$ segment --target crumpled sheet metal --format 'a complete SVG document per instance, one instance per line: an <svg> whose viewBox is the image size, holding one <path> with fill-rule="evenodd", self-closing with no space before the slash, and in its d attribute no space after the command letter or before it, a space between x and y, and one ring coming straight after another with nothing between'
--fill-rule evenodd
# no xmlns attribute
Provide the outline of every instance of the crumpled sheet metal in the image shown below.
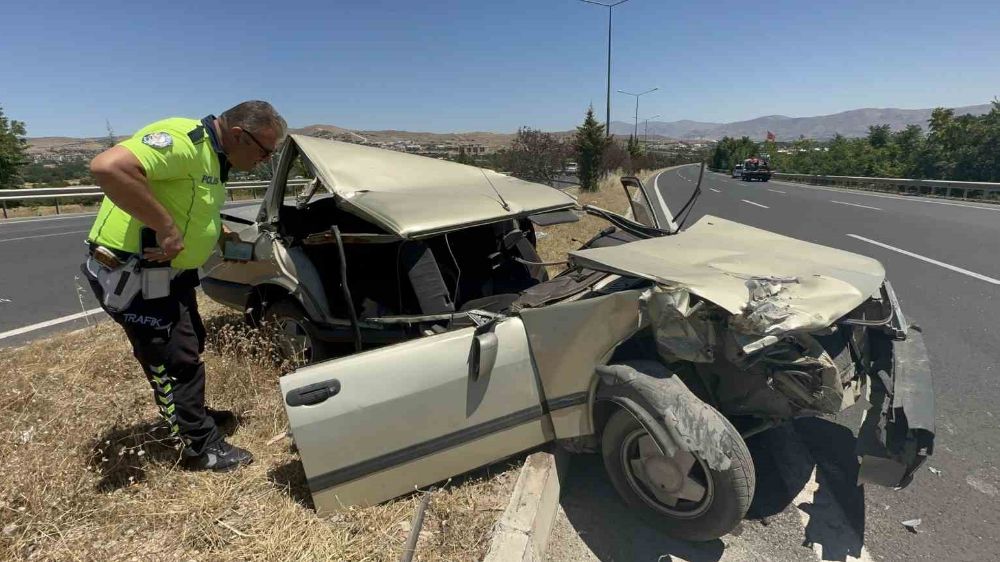
<svg viewBox="0 0 1000 562"><path fill-rule="evenodd" d="M653 331L658 353L667 361L683 360L699 363L712 363L714 359L713 347L715 336L715 326L704 318L698 305L691 307L690 293L686 289L657 286L644 292L640 298L640 312L644 315L641 324L649 324Z"/></svg>
<svg viewBox="0 0 1000 562"><path fill-rule="evenodd" d="M835 414L850 404L838 367L819 342L808 334L799 333L762 337L741 332L739 323L749 322L753 315L720 319L717 313L713 321L711 309L720 312L718 308L700 301L692 307L690 295L686 289L655 286L640 295L640 312L643 316L642 323L650 325L659 357L665 362L687 361L704 365L718 378L716 390L723 412L783 416L810 414ZM789 281L772 279L761 284L762 289L755 296L768 306L754 311L773 311L774 315L766 318L779 320L786 317L774 297L781 294L780 284Z"/></svg>
<svg viewBox="0 0 1000 562"><path fill-rule="evenodd" d="M617 246L574 251L569 254L573 265L652 280L668 287L683 288L723 308L735 316L740 330L763 336L795 331L809 332L826 327L852 310L877 291L884 279L884 269L878 261L864 256L799 240L708 215L678 235L643 240Z"/></svg>
<svg viewBox="0 0 1000 562"><path fill-rule="evenodd" d="M628 365L603 365L595 368L603 384L601 391L606 396L614 396L618 403L628 408L638 406L642 412L650 416L668 433L665 439L658 427L646 427L667 456L672 456L678 448L694 453L712 468L718 470L727 470L732 464L733 446L725 430L725 418L717 411L696 397L677 376L670 375L664 366L654 361L637 361Z"/></svg>
<svg viewBox="0 0 1000 562"><path fill-rule="evenodd" d="M309 161L326 189L340 197L341 204L355 214L403 238L413 238L530 214L576 207L576 201L560 190L475 167L411 154L302 135L293 134L289 136Z"/></svg>

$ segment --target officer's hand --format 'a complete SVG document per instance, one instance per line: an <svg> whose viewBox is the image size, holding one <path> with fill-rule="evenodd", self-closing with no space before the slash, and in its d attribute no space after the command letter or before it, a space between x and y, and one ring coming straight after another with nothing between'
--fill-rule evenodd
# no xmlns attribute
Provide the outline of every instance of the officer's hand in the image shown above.
<svg viewBox="0 0 1000 562"><path fill-rule="evenodd" d="M156 237L159 248L144 248L144 258L151 261L162 262L168 262L178 255L184 249L183 236L174 224L167 228L156 232Z"/></svg>

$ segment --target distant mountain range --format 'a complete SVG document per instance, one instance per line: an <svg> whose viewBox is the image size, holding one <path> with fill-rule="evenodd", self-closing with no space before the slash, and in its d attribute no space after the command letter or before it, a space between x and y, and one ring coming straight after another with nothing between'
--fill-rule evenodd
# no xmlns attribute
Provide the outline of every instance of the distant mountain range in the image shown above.
<svg viewBox="0 0 1000 562"><path fill-rule="evenodd" d="M801 136L820 140L832 138L838 133L846 137L866 136L870 125L889 124L895 131L913 123L926 128L932 109L867 108L814 117L789 117L777 115L730 123L716 123L685 120L669 122L648 122L649 136L681 140L717 140L725 136L738 137L744 136L763 141L768 131L773 132L779 141L791 141ZM495 150L509 144L514 137L514 133L476 132L452 133L437 133L390 130L372 131L354 131L331 125L318 124L290 130L290 132L351 141L366 140L373 143L462 144L481 144ZM28 139L28 152L31 157L43 160L91 157L106 146L107 138L36 137ZM955 108L956 116L968 113L975 115L987 113L991 108L991 104ZM610 128L615 135L626 136L632 133L633 127L631 123L615 121ZM575 130L553 132L563 138L571 136ZM639 133L643 135L643 126L640 122Z"/></svg>
<svg viewBox="0 0 1000 562"><path fill-rule="evenodd" d="M820 140L832 138L837 134L847 137L859 137L867 135L869 125L889 124L895 131L912 124L919 125L925 129L933 109L864 108L827 115L808 117L791 117L776 115L759 117L751 120L728 123L716 123L685 120L669 122L649 121L648 134L683 140L705 139L718 140L724 136L737 137L747 136L756 140L763 140L769 131L775 134L777 140L792 140L803 137ZM992 104L985 104L954 108L956 115L968 114L979 115L990 111ZM631 135L634 124L619 121L612 121L611 132L617 135ZM639 122L639 134L644 134L644 124Z"/></svg>

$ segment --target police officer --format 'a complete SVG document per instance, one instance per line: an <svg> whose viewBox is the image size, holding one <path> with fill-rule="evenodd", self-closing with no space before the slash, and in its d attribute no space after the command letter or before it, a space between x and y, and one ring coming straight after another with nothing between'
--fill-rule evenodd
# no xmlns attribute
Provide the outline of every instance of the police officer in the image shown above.
<svg viewBox="0 0 1000 562"><path fill-rule="evenodd" d="M207 410L204 401L205 368L199 354L204 350L205 330L198 312L194 289L199 283L197 271L224 237L220 214L225 198L225 185L230 169L249 171L273 154L286 132L286 123L268 102L247 100L217 116L210 115L202 119L171 118L151 123L123 142L94 157L89 170L106 195L88 237L89 256L82 268L103 308L123 328L154 391L154 399L172 434L182 439L184 463L191 469L225 471L253 461L250 452L227 443L218 427L235 421L231 413Z"/></svg>

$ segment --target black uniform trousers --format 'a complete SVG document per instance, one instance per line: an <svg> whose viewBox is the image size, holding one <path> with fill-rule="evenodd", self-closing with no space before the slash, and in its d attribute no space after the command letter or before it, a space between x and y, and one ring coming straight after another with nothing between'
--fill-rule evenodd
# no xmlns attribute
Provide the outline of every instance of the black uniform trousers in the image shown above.
<svg viewBox="0 0 1000 562"><path fill-rule="evenodd" d="M153 390L154 400L171 433L183 441L185 457L201 455L206 446L214 444L224 438L211 417L206 413L204 396L205 370L200 354L204 351L205 329L198 311L195 290L199 283L196 270L185 270L171 281L170 296L146 301L140 292L126 309L115 312L104 309L124 330L133 348L133 354L140 363ZM85 262L82 269L103 309L103 291L95 276L89 271Z"/></svg>

